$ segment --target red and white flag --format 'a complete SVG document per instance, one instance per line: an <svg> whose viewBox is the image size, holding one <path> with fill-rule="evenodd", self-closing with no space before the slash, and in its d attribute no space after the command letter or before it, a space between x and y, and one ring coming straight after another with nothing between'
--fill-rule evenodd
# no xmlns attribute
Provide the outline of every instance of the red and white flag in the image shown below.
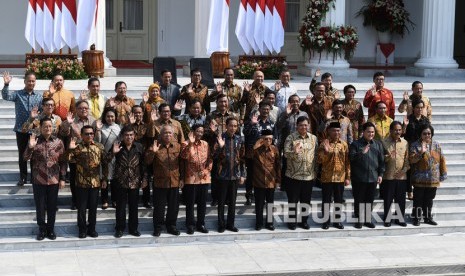
<svg viewBox="0 0 465 276"><path fill-rule="evenodd" d="M36 3L36 7L35 28L35 39L40 48L44 49L44 10L43 12L44 6L44 0L37 0Z"/></svg>
<svg viewBox="0 0 465 276"><path fill-rule="evenodd" d="M65 43L62 37L61 38L61 33L62 9L62 0L55 0L54 17L54 24L53 29L54 39L54 45L57 50L58 50L62 49L65 45Z"/></svg>
<svg viewBox="0 0 465 276"><path fill-rule="evenodd" d="M264 39L264 43L266 47L269 51L270 53L273 52L272 33L273 35L273 16L274 4L275 0L266 0L265 17L265 22Z"/></svg>
<svg viewBox="0 0 465 276"><path fill-rule="evenodd" d="M284 44L284 37L285 15L286 14L285 7L285 0L275 0L275 3L273 13L273 32L272 38L273 48L276 53L280 52L282 47Z"/></svg>
<svg viewBox="0 0 465 276"><path fill-rule="evenodd" d="M257 0L255 12L254 33L254 37L255 43L257 47L261 54L265 54L264 34L265 28L265 16L266 0Z"/></svg>
<svg viewBox="0 0 465 276"><path fill-rule="evenodd" d="M54 45L54 10L55 6L54 4L54 0L45 0L44 3L44 22L43 26L44 34L44 40L45 50L48 52L53 52L55 48Z"/></svg>
<svg viewBox="0 0 465 276"><path fill-rule="evenodd" d="M26 39L33 49L35 49L35 28L36 8L36 0L29 0L28 2L28 6L26 22L25 31L25 37Z"/></svg>
<svg viewBox="0 0 465 276"><path fill-rule="evenodd" d="M228 47L229 25L228 26L229 18L229 6L230 0L212 0L211 5L209 20L208 30L207 35L207 54L211 55L214 51L228 51Z"/></svg>
<svg viewBox="0 0 465 276"><path fill-rule="evenodd" d="M239 6L238 16L236 24L235 33L240 44L243 50L246 54L251 54L252 49L246 37L246 27L247 5L247 0L241 0L241 2Z"/></svg>
<svg viewBox="0 0 465 276"><path fill-rule="evenodd" d="M258 48L256 44L254 39L255 27L255 19L256 1L258 0L248 0L247 7L246 32L246 36L247 40L253 51L258 52Z"/></svg>
<svg viewBox="0 0 465 276"><path fill-rule="evenodd" d="M76 4L76 0L62 0L62 11L61 32L61 36L65 43L71 48L77 47L76 36L76 21L77 15Z"/></svg>
<svg viewBox="0 0 465 276"><path fill-rule="evenodd" d="M77 42L79 51L81 52L89 49L90 45L95 42L96 20L98 4L98 0L79 0L78 8L77 21Z"/></svg>

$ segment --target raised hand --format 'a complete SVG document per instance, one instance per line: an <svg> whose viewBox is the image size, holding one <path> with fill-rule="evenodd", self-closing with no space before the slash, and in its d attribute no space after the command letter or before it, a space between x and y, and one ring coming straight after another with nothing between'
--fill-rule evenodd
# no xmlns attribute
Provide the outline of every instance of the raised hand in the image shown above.
<svg viewBox="0 0 465 276"><path fill-rule="evenodd" d="M83 100L87 100L88 98L88 91L86 90L81 90L80 95L80 99Z"/></svg>
<svg viewBox="0 0 465 276"><path fill-rule="evenodd" d="M261 101L261 97L259 93L256 93L254 96L255 103L257 104Z"/></svg>
<svg viewBox="0 0 465 276"><path fill-rule="evenodd" d="M67 121L70 125L71 124L74 122L74 114L72 112L68 112L67 115Z"/></svg>
<svg viewBox="0 0 465 276"><path fill-rule="evenodd" d="M321 72L320 68L316 68L318 69L315 71L314 77L317 78L321 76Z"/></svg>
<svg viewBox="0 0 465 276"><path fill-rule="evenodd" d="M69 144L69 148L70 150L74 150L77 146L77 139L76 137L72 137Z"/></svg>
<svg viewBox="0 0 465 276"><path fill-rule="evenodd" d="M38 110L38 106L34 106L31 111L31 115L30 113L31 118L37 118L39 114Z"/></svg>
<svg viewBox="0 0 465 276"><path fill-rule="evenodd" d="M177 100L173 108L173 110L179 111L180 109L181 111L184 103L184 100L180 99L178 100Z"/></svg>
<svg viewBox="0 0 465 276"><path fill-rule="evenodd" d="M275 82L275 91L279 91L281 89L282 85L281 81L279 80Z"/></svg>
<svg viewBox="0 0 465 276"><path fill-rule="evenodd" d="M155 121L159 119L159 117L158 110L154 109L151 111L151 117L152 121Z"/></svg>
<svg viewBox="0 0 465 276"><path fill-rule="evenodd" d="M209 126L212 132L216 132L218 128L218 126L215 122L211 121Z"/></svg>
<svg viewBox="0 0 465 276"><path fill-rule="evenodd" d="M301 142L297 142L294 146L294 152L298 154L302 153L303 149L303 146Z"/></svg>
<svg viewBox="0 0 465 276"><path fill-rule="evenodd" d="M96 121L96 126L97 130L101 130L103 126L103 124L101 120L100 119Z"/></svg>
<svg viewBox="0 0 465 276"><path fill-rule="evenodd" d="M187 93L194 93L193 87L193 83L190 83L187 89Z"/></svg>
<svg viewBox="0 0 465 276"><path fill-rule="evenodd" d="M132 112L129 116L129 120L130 124L134 124L136 121L133 113Z"/></svg>
<svg viewBox="0 0 465 276"><path fill-rule="evenodd" d="M409 98L408 91L404 91L403 98L404 101L408 101Z"/></svg>
<svg viewBox="0 0 465 276"><path fill-rule="evenodd" d="M113 154L118 154L116 153L120 152L121 148L121 143L119 141L115 141L113 144L113 149L112 147Z"/></svg>
<svg viewBox="0 0 465 276"><path fill-rule="evenodd" d="M9 73L8 71L4 71L3 76L4 84L9 84L11 82L12 78Z"/></svg>
<svg viewBox="0 0 465 276"><path fill-rule="evenodd" d="M32 133L29 138L28 146L31 150L32 149L36 146L37 142L38 139L34 133Z"/></svg>
<svg viewBox="0 0 465 276"><path fill-rule="evenodd" d="M156 139L153 143L152 147L151 148L152 152L155 153L159 150L160 146L160 145Z"/></svg>
<svg viewBox="0 0 465 276"><path fill-rule="evenodd" d="M253 125L258 124L258 118L259 116L256 111L252 116L251 119L251 124Z"/></svg>
<svg viewBox="0 0 465 276"><path fill-rule="evenodd" d="M305 104L307 105L311 105L313 102L313 96L310 94L306 96L305 100Z"/></svg>
<svg viewBox="0 0 465 276"><path fill-rule="evenodd" d="M332 118L332 111L333 110L329 109L326 114L326 119L329 120Z"/></svg>
<svg viewBox="0 0 465 276"><path fill-rule="evenodd" d="M218 82L216 85L216 91L220 93L221 95L223 92L223 88L221 82Z"/></svg>
<svg viewBox="0 0 465 276"><path fill-rule="evenodd" d="M325 152L327 152L327 154L330 150L330 146L328 138L327 140L326 138L323 142L323 144Z"/></svg>
<svg viewBox="0 0 465 276"><path fill-rule="evenodd" d="M251 89L251 84L247 81L246 81L243 83L244 91L250 91Z"/></svg>
<svg viewBox="0 0 465 276"><path fill-rule="evenodd" d="M195 141L194 133L191 131L190 133L189 131L188 137L189 143L194 143Z"/></svg>
<svg viewBox="0 0 465 276"><path fill-rule="evenodd" d="M147 103L149 99L149 96L147 92L143 92L142 94L142 98L144 103Z"/></svg>
<svg viewBox="0 0 465 276"><path fill-rule="evenodd" d="M426 142L422 142L422 146L421 153L424 153L428 151L428 144Z"/></svg>
<svg viewBox="0 0 465 276"><path fill-rule="evenodd" d="M49 86L49 88L50 98L56 91L55 86L53 82L51 82Z"/></svg>
<svg viewBox="0 0 465 276"><path fill-rule="evenodd" d="M219 134L217 138L217 141L220 148L223 148L225 144L225 143L224 139L223 139L221 134Z"/></svg>
<svg viewBox="0 0 465 276"><path fill-rule="evenodd" d="M109 99L109 103L110 107L115 107L116 105L116 103L114 97L112 97Z"/></svg>
<svg viewBox="0 0 465 276"><path fill-rule="evenodd" d="M340 92L338 91L334 94L334 98L336 99L340 99Z"/></svg>
<svg viewBox="0 0 465 276"><path fill-rule="evenodd" d="M409 120L407 115L405 115L403 119L403 122L406 127L409 123Z"/></svg>
<svg viewBox="0 0 465 276"><path fill-rule="evenodd" d="M366 154L370 149L370 144L367 144L363 149L363 154Z"/></svg>
<svg viewBox="0 0 465 276"><path fill-rule="evenodd" d="M286 112L288 115L291 114L292 110L292 106L289 102L286 107Z"/></svg>
<svg viewBox="0 0 465 276"><path fill-rule="evenodd" d="M376 87L374 84L371 88L371 92L372 96L375 96L377 91L376 92Z"/></svg>

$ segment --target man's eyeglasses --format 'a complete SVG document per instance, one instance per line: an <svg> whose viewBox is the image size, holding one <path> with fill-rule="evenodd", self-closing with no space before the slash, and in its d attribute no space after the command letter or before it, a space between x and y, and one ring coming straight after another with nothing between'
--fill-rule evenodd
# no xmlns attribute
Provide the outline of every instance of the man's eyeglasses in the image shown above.
<svg viewBox="0 0 465 276"><path fill-rule="evenodd" d="M82 135L87 136L92 136L95 134L92 132L87 132L89 133L85 133Z"/></svg>

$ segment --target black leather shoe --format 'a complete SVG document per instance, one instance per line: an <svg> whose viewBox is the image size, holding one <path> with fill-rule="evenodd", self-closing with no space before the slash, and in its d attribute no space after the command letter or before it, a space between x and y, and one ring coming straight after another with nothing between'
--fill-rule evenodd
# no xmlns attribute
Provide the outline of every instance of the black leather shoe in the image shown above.
<svg viewBox="0 0 465 276"><path fill-rule="evenodd" d="M391 225L391 223L389 222L384 222L384 227L390 227Z"/></svg>
<svg viewBox="0 0 465 276"><path fill-rule="evenodd" d="M344 225L343 227L342 223L333 223L333 226L338 229L344 229Z"/></svg>
<svg viewBox="0 0 465 276"><path fill-rule="evenodd" d="M216 200L212 200L211 204L209 204L213 207L218 205L218 201Z"/></svg>
<svg viewBox="0 0 465 276"><path fill-rule="evenodd" d="M275 226L274 225L270 223L271 224L267 224L266 223L265 228L271 231L274 231L275 230Z"/></svg>
<svg viewBox="0 0 465 276"><path fill-rule="evenodd" d="M161 235L161 231L159 229L155 229L152 234L152 236L157 237L159 237Z"/></svg>
<svg viewBox="0 0 465 276"><path fill-rule="evenodd" d="M38 233L36 237L36 240L40 241L44 240L45 236L46 236L46 232L42 232L42 231Z"/></svg>
<svg viewBox="0 0 465 276"><path fill-rule="evenodd" d="M21 187L24 186L25 182L23 179L21 179L17 182L17 186Z"/></svg>
<svg viewBox="0 0 465 276"><path fill-rule="evenodd" d="M109 205L106 201L105 203L102 204L102 210L104 210L108 209Z"/></svg>
<svg viewBox="0 0 465 276"><path fill-rule="evenodd" d="M329 223L323 223L321 227L324 231L325 230L329 229Z"/></svg>
<svg viewBox="0 0 465 276"><path fill-rule="evenodd" d="M288 229L291 230L296 230L296 224L292 223L288 223Z"/></svg>
<svg viewBox="0 0 465 276"><path fill-rule="evenodd" d="M206 228L203 224L202 226L198 226L196 229L197 231L205 234L209 233L209 230L207 229Z"/></svg>
<svg viewBox="0 0 465 276"><path fill-rule="evenodd" d="M141 233L137 230L133 230L135 231L129 231L129 234L136 237L140 237L141 235Z"/></svg>
<svg viewBox="0 0 465 276"><path fill-rule="evenodd" d="M303 229L307 230L310 229L310 225L309 227L308 223L304 222L305 223L300 223L299 226L300 227Z"/></svg>
<svg viewBox="0 0 465 276"><path fill-rule="evenodd" d="M152 209L152 204L151 206L150 202L146 202L142 205L147 209Z"/></svg>
<svg viewBox="0 0 465 276"><path fill-rule="evenodd" d="M87 234L87 236L94 238L97 238L98 237L98 233L95 231L88 231Z"/></svg>
<svg viewBox="0 0 465 276"><path fill-rule="evenodd" d="M412 223L414 227L415 226L420 226L420 220L418 219L414 219Z"/></svg>
<svg viewBox="0 0 465 276"><path fill-rule="evenodd" d="M402 227L406 227L408 225L404 222L400 222L399 220L395 220L395 224L396 224Z"/></svg>
<svg viewBox="0 0 465 276"><path fill-rule="evenodd" d="M255 228L256 231L258 231L262 230L263 226L261 225L256 225Z"/></svg>
<svg viewBox="0 0 465 276"><path fill-rule="evenodd" d="M54 231L48 231L47 234L47 238L51 240L55 240L56 238L56 233L55 235Z"/></svg>
<svg viewBox="0 0 465 276"><path fill-rule="evenodd" d="M178 229L174 227L172 228L167 229L167 233L171 234L172 235L178 236L180 235L180 231L178 230L176 230Z"/></svg>
<svg viewBox="0 0 465 276"><path fill-rule="evenodd" d="M222 233L225 232L225 227L221 226L219 227L218 228L218 233Z"/></svg>
<svg viewBox="0 0 465 276"><path fill-rule="evenodd" d="M369 222L365 223L364 222L364 226L365 226L369 228L373 228L371 229L375 228L375 225L373 223Z"/></svg>
<svg viewBox="0 0 465 276"><path fill-rule="evenodd" d="M188 229L187 230L186 233L190 235L194 234L194 227L190 226L186 228Z"/></svg>
<svg viewBox="0 0 465 276"><path fill-rule="evenodd" d="M70 208L72 210L76 210L76 205L72 204Z"/></svg>
<svg viewBox="0 0 465 276"><path fill-rule="evenodd" d="M233 226L230 226L226 227L226 229L232 232L238 232L239 231L237 227Z"/></svg>
<svg viewBox="0 0 465 276"><path fill-rule="evenodd" d="M121 238L123 235L123 231L119 230L117 230L114 235L115 238Z"/></svg>
<svg viewBox="0 0 465 276"><path fill-rule="evenodd" d="M80 232L78 237L81 239L83 239L87 237L86 233L84 232Z"/></svg>
<svg viewBox="0 0 465 276"><path fill-rule="evenodd" d="M424 219L424 223L435 226L439 224L438 223L431 219Z"/></svg>
<svg viewBox="0 0 465 276"><path fill-rule="evenodd" d="M358 229L361 229L362 227L362 223L358 222L359 223L355 223L354 227Z"/></svg>
<svg viewBox="0 0 465 276"><path fill-rule="evenodd" d="M251 199L249 198L247 198L245 204L246 206L250 206L251 204Z"/></svg>

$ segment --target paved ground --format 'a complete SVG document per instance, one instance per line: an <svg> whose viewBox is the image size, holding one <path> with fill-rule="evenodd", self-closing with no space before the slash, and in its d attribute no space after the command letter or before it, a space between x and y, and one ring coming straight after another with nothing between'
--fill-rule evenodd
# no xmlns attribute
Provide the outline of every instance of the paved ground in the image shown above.
<svg viewBox="0 0 465 276"><path fill-rule="evenodd" d="M159 275L206 275L229 274L259 274L277 272L288 274L295 272L335 271L348 270L355 271L355 275L375 275L362 270L367 269L414 267L423 267L423 271L433 275L434 267L461 265L455 268L454 275L465 274L465 233L453 233L445 235L421 235L390 237L344 238L327 238L303 240L284 240L248 242L200 243L168 245L159 245L148 247L116 247L88 249L56 250L24 252L0 252L0 275ZM404 271L397 275L413 275Z"/></svg>

